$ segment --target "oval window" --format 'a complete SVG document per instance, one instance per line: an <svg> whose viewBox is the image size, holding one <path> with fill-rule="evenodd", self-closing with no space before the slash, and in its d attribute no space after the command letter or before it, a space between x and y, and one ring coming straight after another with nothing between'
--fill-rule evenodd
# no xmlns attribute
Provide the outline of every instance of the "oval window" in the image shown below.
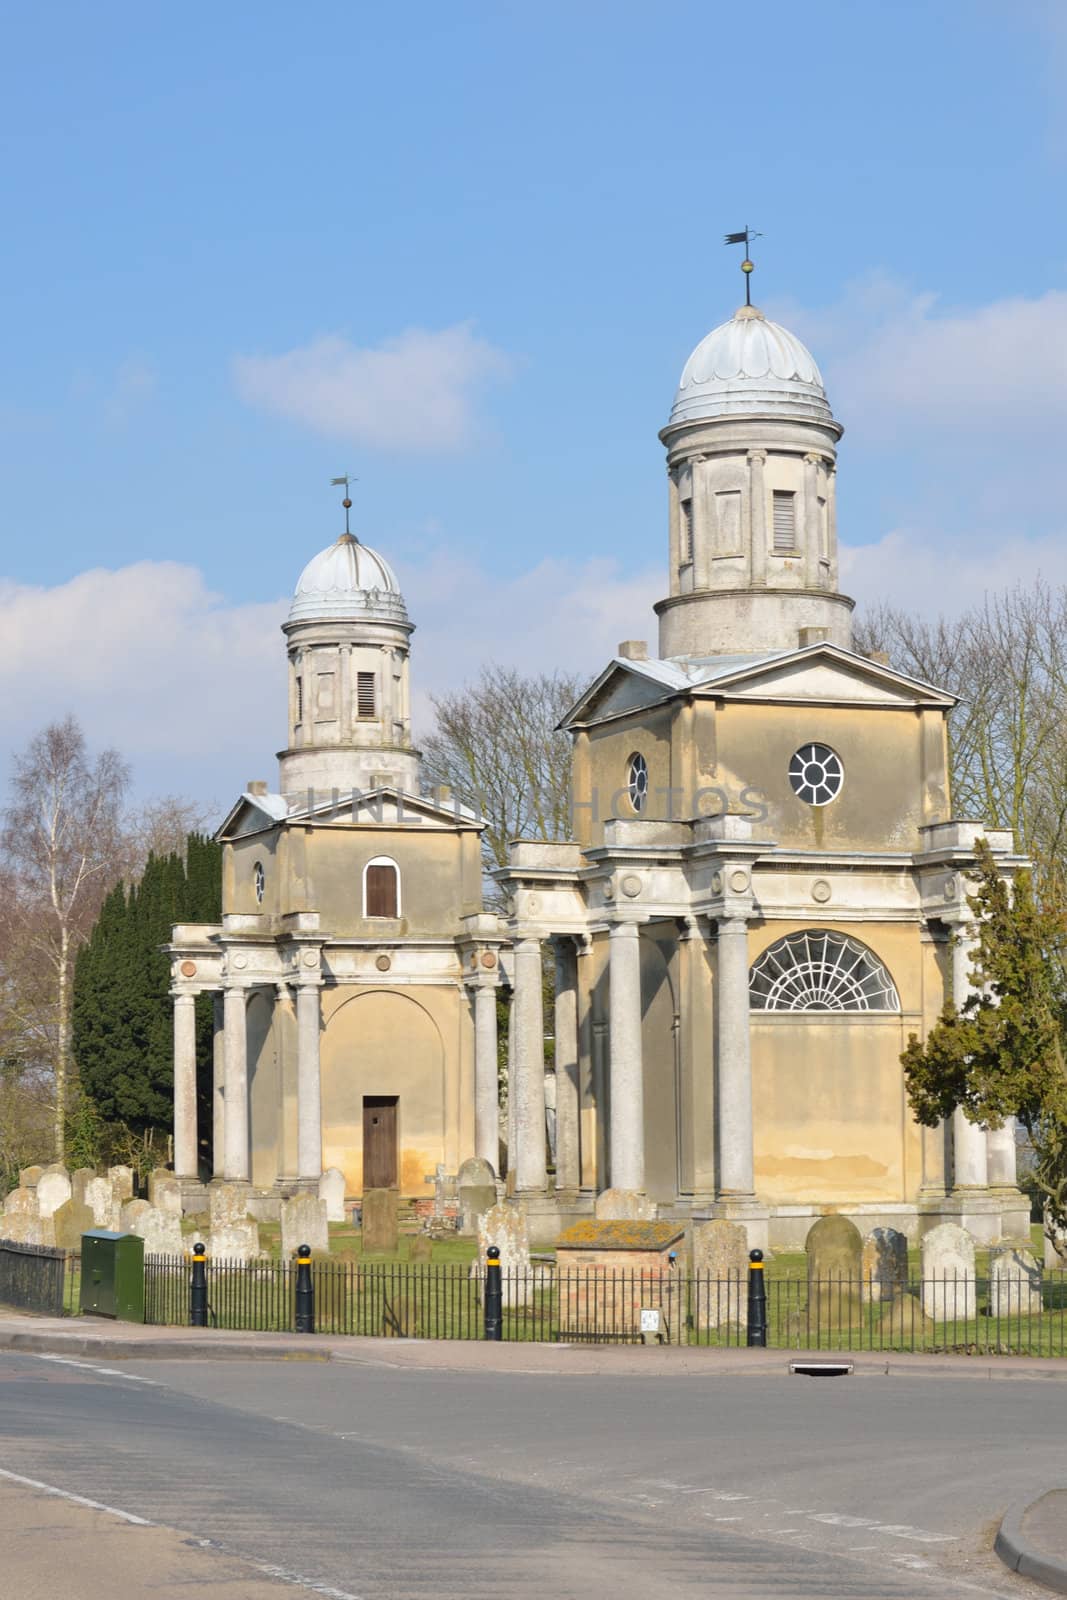
<svg viewBox="0 0 1067 1600"><path fill-rule="evenodd" d="M639 753L634 753L630 758L627 781L627 790L634 811L639 814L643 812L647 803L649 784L648 768L645 758Z"/></svg>
<svg viewBox="0 0 1067 1600"><path fill-rule="evenodd" d="M261 903L264 899L265 887L265 872L262 863L258 861L254 864L253 874L254 888L257 901Z"/></svg>

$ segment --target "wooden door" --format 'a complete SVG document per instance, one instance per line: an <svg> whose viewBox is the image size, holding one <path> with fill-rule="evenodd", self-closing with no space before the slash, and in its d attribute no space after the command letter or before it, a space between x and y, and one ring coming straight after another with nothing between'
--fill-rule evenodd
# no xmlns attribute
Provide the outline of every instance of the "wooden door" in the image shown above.
<svg viewBox="0 0 1067 1600"><path fill-rule="evenodd" d="M363 1188L397 1188L398 1161L397 1156L397 1096L363 1096Z"/></svg>

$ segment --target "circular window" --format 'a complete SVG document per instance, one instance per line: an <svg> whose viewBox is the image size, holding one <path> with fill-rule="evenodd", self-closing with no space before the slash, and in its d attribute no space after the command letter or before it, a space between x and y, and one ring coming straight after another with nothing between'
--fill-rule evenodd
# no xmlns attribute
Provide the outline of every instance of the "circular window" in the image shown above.
<svg viewBox="0 0 1067 1600"><path fill-rule="evenodd" d="M265 889L265 873L262 863L257 861L254 866L253 873L255 893L258 902L262 902L264 897Z"/></svg>
<svg viewBox="0 0 1067 1600"><path fill-rule="evenodd" d="M843 767L840 759L827 745L812 743L800 748L792 757L789 767L789 780L794 791L803 802L818 806L825 805L837 797L843 785Z"/></svg>
<svg viewBox="0 0 1067 1600"><path fill-rule="evenodd" d="M634 812L641 813L646 807L649 783L647 763L642 754L636 753L631 756L628 770L627 789Z"/></svg>

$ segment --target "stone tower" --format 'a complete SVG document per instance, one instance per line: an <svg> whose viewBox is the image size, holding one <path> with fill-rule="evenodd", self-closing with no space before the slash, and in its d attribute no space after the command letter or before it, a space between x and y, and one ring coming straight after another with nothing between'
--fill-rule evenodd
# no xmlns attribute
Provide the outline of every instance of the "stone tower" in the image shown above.
<svg viewBox="0 0 1067 1600"><path fill-rule="evenodd" d="M667 449L670 490L670 594L655 607L660 619L659 657L685 660L786 650L822 640L850 648L852 600L838 592L835 496L836 444L843 431L833 417L815 360L800 341L753 306L744 306L702 340L686 363L667 426L660 435Z"/></svg>
<svg viewBox="0 0 1067 1600"><path fill-rule="evenodd" d="M309 562L298 581L287 621L282 627L288 642L289 676L289 727L287 748L279 752L280 792L293 797L311 789L325 798L333 791L367 790L386 784L419 794L419 754L411 744L409 673L409 649L412 627L395 573L381 556L347 532Z"/></svg>

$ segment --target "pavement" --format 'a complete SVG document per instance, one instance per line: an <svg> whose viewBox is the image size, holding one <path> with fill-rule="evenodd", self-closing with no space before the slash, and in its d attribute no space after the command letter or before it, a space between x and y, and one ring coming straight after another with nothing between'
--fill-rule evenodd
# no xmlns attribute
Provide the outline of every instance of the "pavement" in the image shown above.
<svg viewBox="0 0 1067 1600"><path fill-rule="evenodd" d="M0 1319L0 1536L13 1594L99 1600L116 1592L173 1595L213 1584L222 1600L259 1600L301 1589L359 1600L507 1596L712 1597L837 1597L894 1600L1036 1596L1067 1567L1067 1490L1060 1489L1067 1421L1067 1360L853 1354L854 1375L829 1382L788 1375L800 1352L332 1338L165 1328L5 1314ZM854 1378L892 1377L889 1384L854 1383Z"/></svg>

